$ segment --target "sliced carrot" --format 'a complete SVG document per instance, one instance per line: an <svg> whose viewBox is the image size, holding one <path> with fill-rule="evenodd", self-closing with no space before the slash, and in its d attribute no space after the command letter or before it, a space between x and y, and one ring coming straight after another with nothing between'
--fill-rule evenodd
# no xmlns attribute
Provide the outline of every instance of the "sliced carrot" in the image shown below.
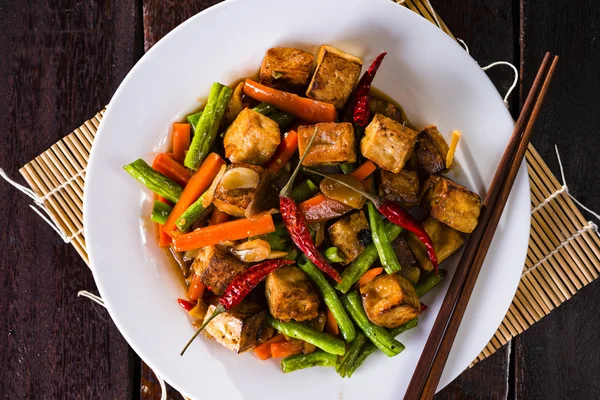
<svg viewBox="0 0 600 400"><path fill-rule="evenodd" d="M187 123L174 123L173 126L173 140L172 138L173 155L174 159L179 163L183 165L185 157L185 153L189 148L191 140L191 125Z"/></svg>
<svg viewBox="0 0 600 400"><path fill-rule="evenodd" d="M373 188L373 178L368 178L360 182L362 183L364 189L368 192L371 192Z"/></svg>
<svg viewBox="0 0 600 400"><path fill-rule="evenodd" d="M306 98L287 92L271 88L260 84L246 78L244 86L244 94L259 101L268 103L283 111L310 122L334 122L337 118L337 112L335 108L332 104Z"/></svg>
<svg viewBox="0 0 600 400"><path fill-rule="evenodd" d="M230 216L216 208L213 211L209 220L209 225L217 225L226 222L230 219Z"/></svg>
<svg viewBox="0 0 600 400"><path fill-rule="evenodd" d="M328 333L335 336L340 334L338 333L340 333L339 327L332 312L331 312L329 308L326 309L327 312L326 327L327 334Z"/></svg>
<svg viewBox="0 0 600 400"><path fill-rule="evenodd" d="M349 175L353 176L362 181L363 180L373 173L376 169L375 165L372 161L368 160L362 164Z"/></svg>
<svg viewBox="0 0 600 400"><path fill-rule="evenodd" d="M190 173L184 166L180 164L176 161L170 156L164 153L159 153L152 164L152 168L156 170L170 179L183 186L186 186L190 179Z"/></svg>
<svg viewBox="0 0 600 400"><path fill-rule="evenodd" d="M173 210L164 225L164 231L172 237L179 236L175 222L177 221L189 206L197 200L200 196L210 185L220 169L225 163L221 157L215 153L211 153L206 158L200 167L190 179Z"/></svg>
<svg viewBox="0 0 600 400"><path fill-rule="evenodd" d="M159 247L167 247L171 245L172 243L172 239L169 235L164 232L164 226L160 224L157 224L158 231L158 235Z"/></svg>
<svg viewBox="0 0 600 400"><path fill-rule="evenodd" d="M377 268L373 268L369 270L362 275L358 282L358 286L363 286L370 282L372 280L383 272L383 268L379 267Z"/></svg>
<svg viewBox="0 0 600 400"><path fill-rule="evenodd" d="M274 358L287 357L293 355L302 353L304 346L304 342L297 340L289 341L278 343L271 344L271 356Z"/></svg>
<svg viewBox="0 0 600 400"><path fill-rule="evenodd" d="M262 360L267 360L265 359L271 358L271 344L285 342L286 340L284 335L280 333L274 336L263 343L253 348L253 352L256 356Z"/></svg>
<svg viewBox="0 0 600 400"><path fill-rule="evenodd" d="M161 202L172 206L174 204L167 199L159 195L156 195L156 200Z"/></svg>
<svg viewBox="0 0 600 400"><path fill-rule="evenodd" d="M273 157L265 169L270 172L274 175L278 173L281 168L289 161L298 148L298 136L296 132L292 130L288 132L279 145Z"/></svg>
<svg viewBox="0 0 600 400"><path fill-rule="evenodd" d="M328 198L322 194L319 194L299 204L299 208L303 212L306 219L309 224L326 221L343 215L352 210L352 208L335 200Z"/></svg>
<svg viewBox="0 0 600 400"><path fill-rule="evenodd" d="M195 249L211 245L215 245L224 241L231 241L238 240L273 232L276 230L272 216L268 213L264 213L250 218L243 218L215 225L211 225L177 237L173 240L175 251L183 251Z"/></svg>
<svg viewBox="0 0 600 400"><path fill-rule="evenodd" d="M188 288L188 299L191 301L196 301L203 296L205 289L205 285L202 283L200 274L194 274Z"/></svg>

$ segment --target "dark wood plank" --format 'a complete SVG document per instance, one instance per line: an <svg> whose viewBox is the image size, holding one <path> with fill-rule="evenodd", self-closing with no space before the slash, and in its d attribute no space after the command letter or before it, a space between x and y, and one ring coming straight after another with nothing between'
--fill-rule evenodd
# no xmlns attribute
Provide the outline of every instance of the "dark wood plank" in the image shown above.
<svg viewBox="0 0 600 400"><path fill-rule="evenodd" d="M5 223L0 233L0 325L4 337L0 346L0 392L4 398L33 398L80 399L103 398L123 399L131 397L132 353L104 310L85 299L76 298L79 289L96 290L92 275L71 246L63 244L53 230L48 226L27 206L30 202L28 198L0 180L0 220ZM0 77L0 113L2 120L0 139L0 166L10 175L16 178L20 167L103 107L134 62L132 50L134 46L135 4L128 0L99 1L44 0L29 2L0 0Z"/></svg>
<svg viewBox="0 0 600 400"><path fill-rule="evenodd" d="M597 176L600 115L597 111L600 107L600 78L598 74L600 59L600 31L598 27L600 5L596 2L553 2L551 7L544 1L522 0L522 15L521 68L524 75L523 93L527 94L544 51L552 51L562 57L543 113L538 121L534 145L558 177L559 171L553 144L558 145L562 158L571 193L593 209L600 210L600 187L595 181ZM600 392L600 378L593 372L600 369L600 350L596 344L597 333L600 329L600 311L597 306L600 300L600 285L597 280L531 328L515 339L516 371L516 393L519 398L535 399L562 398L578 399L597 398Z"/></svg>

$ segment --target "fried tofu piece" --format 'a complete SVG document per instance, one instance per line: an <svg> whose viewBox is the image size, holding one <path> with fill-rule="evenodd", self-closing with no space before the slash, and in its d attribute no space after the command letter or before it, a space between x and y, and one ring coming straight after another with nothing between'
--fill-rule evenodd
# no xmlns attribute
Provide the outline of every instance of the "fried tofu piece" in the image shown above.
<svg viewBox="0 0 600 400"><path fill-rule="evenodd" d="M364 250L366 246L364 242L363 236L370 235L369 225L363 211L357 211L342 218L333 224L328 229L329 237L333 245L338 248L345 258L344 264L348 264L357 258Z"/></svg>
<svg viewBox="0 0 600 400"><path fill-rule="evenodd" d="M428 234L433 242L435 252L437 257L438 263L442 263L446 259L455 253L461 248L465 241L463 237L459 232L429 216L422 224L425 230ZM408 245L421 267L427 271L433 271L433 266L428 257L425 246L413 233L407 233L407 239Z"/></svg>
<svg viewBox="0 0 600 400"><path fill-rule="evenodd" d="M446 169L446 158L449 150L449 146L439 131L438 131L436 126L428 126L417 136L418 145L415 151L417 162L417 169L422 175L427 176L438 173Z"/></svg>
<svg viewBox="0 0 600 400"><path fill-rule="evenodd" d="M306 321L318 317L319 298L316 291L313 286L308 277L301 269L296 266L291 265L282 267L274 271L267 276L265 293L270 313L274 318L285 321L295 320L298 321Z"/></svg>
<svg viewBox="0 0 600 400"><path fill-rule="evenodd" d="M267 50L263 59L260 70L260 83L273 88L290 92L298 93L304 90L308 85L313 67L314 57L311 53L299 49L291 48L276 47Z"/></svg>
<svg viewBox="0 0 600 400"><path fill-rule="evenodd" d="M306 94L309 98L333 104L338 109L343 108L358 81L362 67L362 60L359 58L327 45L321 45L317 59L317 65Z"/></svg>
<svg viewBox="0 0 600 400"><path fill-rule="evenodd" d="M319 123L314 125L304 126L300 126L297 131L298 135L298 145L300 157L302 157L313 134L316 127L317 133L309 152L303 162L303 166L313 166L328 165L346 162L352 163L356 161L355 137L353 124L345 122L343 123Z"/></svg>
<svg viewBox="0 0 600 400"><path fill-rule="evenodd" d="M433 217L454 229L466 233L471 233L477 225L481 207L481 198L475 193L446 177L439 175L431 175L423 185L421 201L421 207Z"/></svg>
<svg viewBox="0 0 600 400"><path fill-rule="evenodd" d="M368 102L369 110L373 115L379 113L400 123L404 123L402 109L392 103L377 97L370 95Z"/></svg>
<svg viewBox="0 0 600 400"><path fill-rule="evenodd" d="M261 165L269 161L274 154L281 140L279 125L271 119L251 109L247 108L240 112L234 121L228 128L225 133L223 141L226 157L232 162L253 164L254 165Z"/></svg>
<svg viewBox="0 0 600 400"><path fill-rule="evenodd" d="M192 266L196 274L200 275L201 280L215 295L222 295L231 282L239 275L249 268L249 265L239 260L216 246L206 246L200 250L193 263Z"/></svg>
<svg viewBox="0 0 600 400"><path fill-rule="evenodd" d="M379 195L387 199L398 202L405 208L411 208L417 205L419 200L419 181L417 172L414 171L402 170L398 173L393 173L382 169L380 173L380 178Z"/></svg>
<svg viewBox="0 0 600 400"><path fill-rule="evenodd" d="M268 336L269 328L267 322L267 311L254 302L246 299L238 305L214 318L203 330L204 335L236 353L240 353L260 343ZM211 304L208 308L205 319L210 317L215 310L217 304Z"/></svg>
<svg viewBox="0 0 600 400"><path fill-rule="evenodd" d="M370 321L377 325L389 328L395 328L415 318L420 315L420 302L413 286L409 281L396 274L389 275L385 273L378 276L370 282L360 288L363 306Z"/></svg>
<svg viewBox="0 0 600 400"><path fill-rule="evenodd" d="M416 259L409 246L407 240L402 236L398 236L391 244L392 248L396 255L400 264L403 268L414 265L417 263Z"/></svg>
<svg viewBox="0 0 600 400"><path fill-rule="evenodd" d="M361 141L360 145L362 155L377 164L383 169L396 173L401 171L413 152L418 132L413 130L390 118L389 118L378 112L365 130L365 135Z"/></svg>

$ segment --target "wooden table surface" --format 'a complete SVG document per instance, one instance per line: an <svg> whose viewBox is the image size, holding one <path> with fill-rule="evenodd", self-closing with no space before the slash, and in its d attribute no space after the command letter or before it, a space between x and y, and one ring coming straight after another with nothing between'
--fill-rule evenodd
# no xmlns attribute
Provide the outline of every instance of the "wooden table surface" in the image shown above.
<svg viewBox="0 0 600 400"><path fill-rule="evenodd" d="M107 104L123 78L145 51L181 22L219 0L42 0L34 1L0 0L0 99L0 165L10 176L18 177L18 169ZM107 312L89 301L75 296L81 288L96 292L92 275L71 246L64 245L55 233L28 208L29 199L0 180L0 220L6 225L0 229L0 325L3 339L0 344L0 395L7 399L33 398L80 399L160 399L154 376L133 353L112 322ZM593 209L600 210L600 188L597 171L600 145L600 3L593 0L568 1L518 0L431 1L455 35L468 43L473 57L482 65L498 60L507 60L518 66L523 78L509 103L515 117L546 49L560 55L562 59L534 139L535 146L557 175L558 169L553 146L557 143L563 158L571 193ZM461 375L436 397L442 399L474 398L589 399L600 397L600 349L596 340L600 331L600 284L596 281L492 356ZM502 93L510 84L510 71L499 68L489 74ZM168 398L181 398L172 388Z"/></svg>

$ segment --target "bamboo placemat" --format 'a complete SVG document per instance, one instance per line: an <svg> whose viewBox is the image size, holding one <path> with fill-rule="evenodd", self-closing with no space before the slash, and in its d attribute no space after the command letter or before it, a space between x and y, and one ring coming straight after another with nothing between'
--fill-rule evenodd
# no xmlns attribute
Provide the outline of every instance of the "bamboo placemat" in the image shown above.
<svg viewBox="0 0 600 400"><path fill-rule="evenodd" d="M592 222L587 222L568 194L567 188L557 180L535 149L530 144L526 157L531 188L532 221L529 247L522 277L515 297L504 320L492 339L473 363L484 359L553 310L598 276L600 269L600 239ZM37 197L37 203L60 230L64 242L71 243L89 266L83 229L83 193L87 163L96 133L104 114L103 110L19 170ZM435 24L454 37L437 14L433 14L430 6L418 0L397 1Z"/></svg>

